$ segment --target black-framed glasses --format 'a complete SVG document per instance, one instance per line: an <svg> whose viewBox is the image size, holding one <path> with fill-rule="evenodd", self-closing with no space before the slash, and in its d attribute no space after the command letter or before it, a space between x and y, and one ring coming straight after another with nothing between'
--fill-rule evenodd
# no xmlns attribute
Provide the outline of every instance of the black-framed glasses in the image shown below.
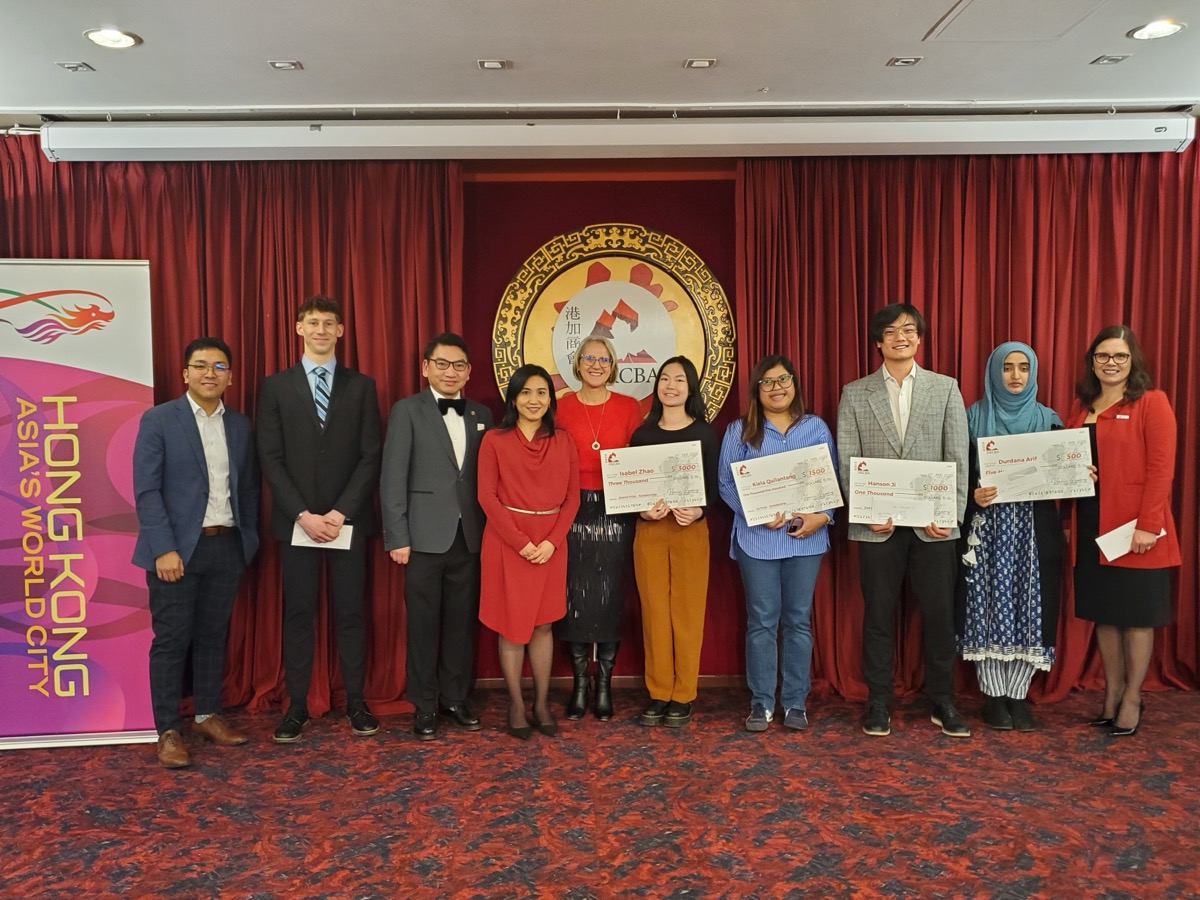
<svg viewBox="0 0 1200 900"><path fill-rule="evenodd" d="M760 387L768 389L776 385L783 387L788 387L793 383L794 377L790 374L784 374L779 376L764 378L758 381Z"/></svg>
<svg viewBox="0 0 1200 900"><path fill-rule="evenodd" d="M603 366L611 365L613 361L611 357L607 356L599 356L588 354L580 357L581 362L588 364L597 363Z"/></svg>
<svg viewBox="0 0 1200 900"><path fill-rule="evenodd" d="M427 358L427 362L433 363L438 370L444 371L452 367L457 372L465 372L469 367L469 362L464 360L458 360L452 361L441 358Z"/></svg>
<svg viewBox="0 0 1200 900"><path fill-rule="evenodd" d="M231 368L228 364L219 362L212 363L198 362L187 363L187 367L197 374L202 374L211 369L215 373L220 374L228 372Z"/></svg>
<svg viewBox="0 0 1200 900"><path fill-rule="evenodd" d="M1094 361L1102 365L1106 365L1111 361L1123 366L1131 360L1131 354L1127 352L1122 352L1113 354L1097 352L1092 355Z"/></svg>

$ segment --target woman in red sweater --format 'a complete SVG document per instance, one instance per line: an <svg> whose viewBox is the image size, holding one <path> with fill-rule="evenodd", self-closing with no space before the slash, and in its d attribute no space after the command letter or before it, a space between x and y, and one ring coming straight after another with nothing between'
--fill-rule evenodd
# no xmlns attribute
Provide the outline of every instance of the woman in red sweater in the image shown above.
<svg viewBox="0 0 1200 900"><path fill-rule="evenodd" d="M1170 499L1176 452L1176 419L1164 392L1152 388L1146 360L1131 330L1120 324L1102 329L1085 353L1083 375L1076 388L1078 403L1067 427L1088 427L1098 476L1096 496L1075 501L1076 527L1072 529L1075 557L1074 582L1076 616L1096 623L1096 636L1105 675L1105 699L1101 715L1089 724L1107 729L1116 737L1136 734L1142 709L1141 690L1153 650L1154 629L1170 622L1170 568L1181 563ZM1129 551L1109 559L1098 547L1094 538L1133 522Z"/></svg>

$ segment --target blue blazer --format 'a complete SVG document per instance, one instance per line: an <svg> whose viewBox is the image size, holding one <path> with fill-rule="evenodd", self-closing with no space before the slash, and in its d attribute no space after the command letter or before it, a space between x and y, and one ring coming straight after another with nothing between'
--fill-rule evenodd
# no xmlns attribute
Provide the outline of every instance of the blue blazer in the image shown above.
<svg viewBox="0 0 1200 900"><path fill-rule="evenodd" d="M208 500L208 474L202 442L191 405L185 395L147 410L142 416L133 452L133 480L139 531L132 559L133 564L154 572L156 558L174 549L187 565L197 545ZM239 529L246 563L252 559L258 547L258 519L260 482L249 418L225 406L224 423L229 459L231 504L235 525Z"/></svg>

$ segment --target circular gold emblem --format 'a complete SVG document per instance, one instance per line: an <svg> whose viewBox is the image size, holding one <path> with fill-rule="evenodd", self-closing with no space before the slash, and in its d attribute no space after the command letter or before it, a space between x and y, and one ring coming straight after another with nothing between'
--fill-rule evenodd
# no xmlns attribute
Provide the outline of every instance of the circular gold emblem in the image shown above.
<svg viewBox="0 0 1200 900"><path fill-rule="evenodd" d="M673 237L635 225L612 223L593 225L553 238L530 256L507 287L496 315L492 341L494 374L501 393L515 370L526 362L540 364L552 374L556 393L579 388L571 370L575 354L587 336L598 333L610 339L617 351L618 379L613 388L636 398L647 408L657 379L658 367L671 356L685 355L695 363L701 377L701 393L710 422L714 418L731 390L735 371L735 332L730 305L720 284L697 253Z"/></svg>

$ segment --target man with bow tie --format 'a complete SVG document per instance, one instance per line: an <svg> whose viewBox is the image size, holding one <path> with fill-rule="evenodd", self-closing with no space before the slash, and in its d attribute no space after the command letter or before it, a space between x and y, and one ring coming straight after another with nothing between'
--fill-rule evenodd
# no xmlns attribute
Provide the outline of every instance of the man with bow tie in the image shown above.
<svg viewBox="0 0 1200 900"><path fill-rule="evenodd" d="M435 739L438 713L466 731L481 727L467 703L472 681L479 594L479 559L484 516L477 499L477 457L482 436L493 420L487 407L461 396L471 372L467 345L459 334L441 333L428 342L423 351L422 374L429 388L396 403L391 412L383 454L381 496L385 548L394 562L405 567L405 599L407 610L407 697L415 706L413 733L421 740Z"/></svg>

